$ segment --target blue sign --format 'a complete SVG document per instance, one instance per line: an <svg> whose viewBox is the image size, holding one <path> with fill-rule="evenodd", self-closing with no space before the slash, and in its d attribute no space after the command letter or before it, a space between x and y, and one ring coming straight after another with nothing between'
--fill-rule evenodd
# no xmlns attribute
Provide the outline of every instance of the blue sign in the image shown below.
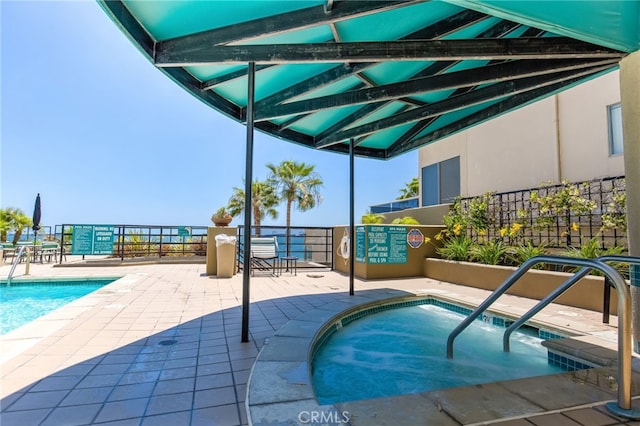
<svg viewBox="0 0 640 426"><path fill-rule="evenodd" d="M368 228L367 241L367 263L372 264L402 264L407 263L407 232L405 226L381 225L377 226L371 226Z"/></svg>
<svg viewBox="0 0 640 426"><path fill-rule="evenodd" d="M108 255L113 254L114 225L73 225L72 248L71 255Z"/></svg>

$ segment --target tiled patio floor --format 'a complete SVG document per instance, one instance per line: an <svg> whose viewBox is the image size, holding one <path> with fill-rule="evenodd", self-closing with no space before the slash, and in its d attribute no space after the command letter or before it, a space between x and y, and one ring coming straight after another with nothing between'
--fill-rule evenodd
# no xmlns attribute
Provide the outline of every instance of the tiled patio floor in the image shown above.
<svg viewBox="0 0 640 426"><path fill-rule="evenodd" d="M120 276L124 277L98 291L1 338L1 426L65 425L247 425L245 403L247 382L255 359L265 340L291 319L304 318L305 312L345 298L349 278L333 272L286 274L279 277L257 276L251 279L250 342L240 343L242 275L227 279L204 276L205 264L175 264L113 267L52 268L48 265L32 265L31 276ZM601 405L602 401L594 401L592 406L503 421L501 425L586 425L640 424L613 418ZM427 288L453 295L474 304L486 298L487 292L421 278L399 280L356 282L356 289L391 289L415 292ZM560 318L565 326L576 330L596 332L606 338L615 337L615 327L602 325L600 314L554 305L535 317L550 321ZM500 309L522 312L532 304L527 299L507 297L500 300ZM393 424L393 416L382 417L357 424ZM298 413L291 413L280 424L298 424ZM5 278L9 268L6 264L0 268L0 278ZM451 424L462 424L451 418Z"/></svg>

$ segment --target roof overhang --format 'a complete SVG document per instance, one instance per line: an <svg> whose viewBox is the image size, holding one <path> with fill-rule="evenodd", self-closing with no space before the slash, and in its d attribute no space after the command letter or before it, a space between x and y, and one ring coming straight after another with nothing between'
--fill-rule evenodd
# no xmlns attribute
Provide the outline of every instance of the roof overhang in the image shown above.
<svg viewBox="0 0 640 426"><path fill-rule="evenodd" d="M99 1L115 23L159 69L200 100L237 121L246 122L248 62L256 62L255 127L274 136L317 149L348 153L350 140L354 141L356 155L380 158L394 157L614 70L623 56L640 48L640 1L476 1L472 0L428 1L315 1L118 1Z"/></svg>

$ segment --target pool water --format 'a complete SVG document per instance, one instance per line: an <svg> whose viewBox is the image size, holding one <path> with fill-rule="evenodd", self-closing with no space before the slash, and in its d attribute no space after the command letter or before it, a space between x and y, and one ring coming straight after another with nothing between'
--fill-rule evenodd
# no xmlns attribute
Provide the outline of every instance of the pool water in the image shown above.
<svg viewBox="0 0 640 426"><path fill-rule="evenodd" d="M511 352L503 353L502 338L505 330L477 320L455 339L453 359L446 359L446 340L451 331L464 319L464 315L433 305L421 305L388 310L366 316L350 323L337 331L323 343L314 356L312 366L312 379L318 402L325 404L413 393L564 372L561 368L548 363L546 348L542 347L538 336L515 331L511 337Z"/></svg>
<svg viewBox="0 0 640 426"><path fill-rule="evenodd" d="M80 281L74 280L54 281L32 281L14 280L9 287L4 282L0 287L0 335L3 335L60 307L92 292L114 281L114 277L104 279L85 279Z"/></svg>

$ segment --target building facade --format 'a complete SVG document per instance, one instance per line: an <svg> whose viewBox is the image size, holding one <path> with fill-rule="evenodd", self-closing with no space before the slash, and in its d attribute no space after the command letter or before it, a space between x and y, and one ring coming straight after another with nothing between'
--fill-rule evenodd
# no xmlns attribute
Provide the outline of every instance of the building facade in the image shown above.
<svg viewBox="0 0 640 426"><path fill-rule="evenodd" d="M421 207L451 202L456 196L468 197L480 195L488 191L503 192L537 187L544 183L565 181L576 182L625 174L623 153L619 71L614 71L585 83L424 147L419 150L420 202Z"/></svg>

